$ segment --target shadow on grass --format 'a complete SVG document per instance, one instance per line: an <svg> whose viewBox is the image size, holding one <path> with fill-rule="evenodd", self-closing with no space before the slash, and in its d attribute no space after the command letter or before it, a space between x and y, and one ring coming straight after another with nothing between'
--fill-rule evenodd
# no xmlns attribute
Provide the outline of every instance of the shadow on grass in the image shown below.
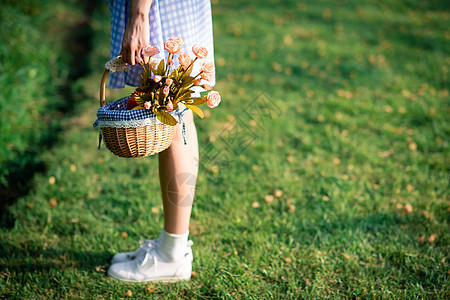
<svg viewBox="0 0 450 300"><path fill-rule="evenodd" d="M32 188L32 180L35 174L45 172L46 168L40 156L40 152L47 151L58 141L58 133L62 130L60 122L62 116L72 113L78 99L83 97L83 91L74 90L72 87L75 81L86 75L90 72L88 58L92 49L93 36L92 21L92 15L102 2L84 0L79 3L85 16L72 24L60 30L64 30L63 36L64 49L69 56L69 65L68 63L69 74L66 80L58 89L59 96L63 99L56 115L51 116L47 132L43 133L43 137L29 147L30 149L24 155L13 161L8 162L5 166L9 173L6 177L7 185L0 183L0 227L9 228L14 224L14 220L8 213L7 208L11 205L19 198L29 193Z"/></svg>
<svg viewBox="0 0 450 300"><path fill-rule="evenodd" d="M77 270L96 271L101 273L105 271L112 257L111 253L107 252L98 252L78 251L75 249L65 250L48 248L44 248L44 245L33 245L31 249L25 249L15 245L2 243L0 246L0 254L3 260L2 267L3 272L7 275L14 272L15 274L35 272L40 273L46 273L53 270L57 270L61 271L66 269Z"/></svg>

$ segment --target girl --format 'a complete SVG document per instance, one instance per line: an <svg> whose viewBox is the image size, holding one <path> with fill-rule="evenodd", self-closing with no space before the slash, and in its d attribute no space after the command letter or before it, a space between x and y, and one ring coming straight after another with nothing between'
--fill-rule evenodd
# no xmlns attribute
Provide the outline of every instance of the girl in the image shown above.
<svg viewBox="0 0 450 300"><path fill-rule="evenodd" d="M146 240L137 251L116 254L108 271L108 276L127 281L172 281L190 279L193 257L191 248L192 242L188 240L188 229L198 169L198 147L196 130L191 109L184 116L186 131L186 145L183 140L181 126L177 124L175 137L170 147L159 154L159 171L164 213L164 227L158 239ZM109 86L113 88L123 88L125 84L138 87L142 70L138 63L142 60L147 63L148 58L141 56L141 49L149 44L158 47L161 51L155 58L164 59L164 41L174 37L181 37L184 41L182 52L191 53L192 46L196 44L203 46L208 50L208 60L213 61L213 43L210 0L110 0L111 22L111 57L122 55L123 60L131 66L130 72L112 73ZM192 73L196 74L199 70L194 69ZM178 60L174 60L175 68Z"/></svg>

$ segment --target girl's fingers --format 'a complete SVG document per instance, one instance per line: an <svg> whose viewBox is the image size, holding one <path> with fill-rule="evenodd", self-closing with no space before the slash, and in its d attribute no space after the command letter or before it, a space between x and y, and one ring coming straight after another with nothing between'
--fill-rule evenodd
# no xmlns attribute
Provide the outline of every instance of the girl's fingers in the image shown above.
<svg viewBox="0 0 450 300"><path fill-rule="evenodd" d="M134 51L130 51L129 54L129 62L128 62L130 65L134 65L135 63L135 53Z"/></svg>

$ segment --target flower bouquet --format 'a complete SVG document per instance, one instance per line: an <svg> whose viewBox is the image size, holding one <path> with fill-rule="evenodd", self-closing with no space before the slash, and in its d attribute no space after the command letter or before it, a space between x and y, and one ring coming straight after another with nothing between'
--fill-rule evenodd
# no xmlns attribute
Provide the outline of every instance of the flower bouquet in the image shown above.
<svg viewBox="0 0 450 300"><path fill-rule="evenodd" d="M207 61L203 61L199 73L192 76L193 66L196 61L204 59L208 53L206 48L196 45L192 46L192 51L195 56L194 60L186 53L180 53L184 42L180 37L173 37L164 43L164 48L169 52L167 62L152 57L160 52L157 47L149 45L143 48L141 54L149 59L149 64L140 63L143 69L139 85L131 96L120 99L105 105L105 82L109 71L114 72L128 71L129 67L119 56L106 63L100 91L100 108L97 114L98 118L94 126L99 126L107 148L115 154L122 157L137 157L151 155L162 151L169 147L175 132L175 126L178 122L183 124L183 136L185 128L182 115L189 108L203 119L203 112L198 106L206 103L211 108L217 107L221 100L220 93L213 91L210 83L215 77L214 63ZM197 85L210 92L205 96L194 96L194 89ZM175 55L178 55L179 67L173 69Z"/></svg>

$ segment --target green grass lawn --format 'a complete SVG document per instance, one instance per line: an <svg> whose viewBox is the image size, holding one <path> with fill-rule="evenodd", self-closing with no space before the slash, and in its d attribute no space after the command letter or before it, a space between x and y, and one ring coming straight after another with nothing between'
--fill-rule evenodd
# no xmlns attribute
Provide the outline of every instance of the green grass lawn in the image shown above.
<svg viewBox="0 0 450 300"><path fill-rule="evenodd" d="M94 13L92 27L96 35L90 62L92 73L74 83L88 96L76 106L73 116L65 119L58 143L42 155L47 171L35 175L32 190L14 203L2 217L0 233L0 298L48 299L77 298L109 299L126 298L201 298L254 299L265 298L314 299L329 298L444 299L450 296L449 275L449 119L450 11L445 1L298 1L214 0L213 5L217 88L223 96L221 105L207 113L208 117L197 121L201 159L197 190L189 236L194 242L193 278L189 281L176 283L129 284L108 278L105 274L114 253L135 248L140 237L157 237L163 224L156 157L141 159L122 159L114 156L104 147L97 152L98 131L91 127L98 107L97 88L109 50L109 17L106 4ZM111 100L129 93L123 90L108 92Z"/></svg>

